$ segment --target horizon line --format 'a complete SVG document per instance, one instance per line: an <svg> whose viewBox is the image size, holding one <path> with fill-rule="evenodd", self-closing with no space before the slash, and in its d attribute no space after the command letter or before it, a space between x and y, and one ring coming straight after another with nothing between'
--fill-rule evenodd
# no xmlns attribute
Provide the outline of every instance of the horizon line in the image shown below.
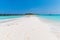
<svg viewBox="0 0 60 40"><path fill-rule="evenodd" d="M60 16L60 14L38 14L30 13L26 13L24 14L0 14L0 16L19 16L30 15L35 15L46 16Z"/></svg>

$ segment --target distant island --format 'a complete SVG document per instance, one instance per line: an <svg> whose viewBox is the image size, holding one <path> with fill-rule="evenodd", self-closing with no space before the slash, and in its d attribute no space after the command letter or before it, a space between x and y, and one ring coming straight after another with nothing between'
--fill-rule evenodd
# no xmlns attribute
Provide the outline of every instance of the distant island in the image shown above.
<svg viewBox="0 0 60 40"><path fill-rule="evenodd" d="M60 14L40 14L34 13L36 14L32 13L26 13L24 14L0 14L0 16L19 16L30 15L34 15L45 16L60 16Z"/></svg>
<svg viewBox="0 0 60 40"><path fill-rule="evenodd" d="M38 14L30 13L27 13L23 14L0 14L0 16L18 16L29 15L36 15Z"/></svg>

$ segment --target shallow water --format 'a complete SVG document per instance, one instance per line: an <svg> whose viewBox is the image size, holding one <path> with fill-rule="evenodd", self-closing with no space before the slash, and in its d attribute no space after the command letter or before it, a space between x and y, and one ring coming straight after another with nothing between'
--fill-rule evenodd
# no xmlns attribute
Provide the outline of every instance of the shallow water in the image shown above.
<svg viewBox="0 0 60 40"><path fill-rule="evenodd" d="M56 21L60 21L60 16L45 16L37 15L38 17L43 18L50 20ZM24 16L0 16L0 20L8 19L15 18L19 18Z"/></svg>
<svg viewBox="0 0 60 40"><path fill-rule="evenodd" d="M0 16L0 20L8 19L15 18L19 18L23 16Z"/></svg>
<svg viewBox="0 0 60 40"><path fill-rule="evenodd" d="M50 20L56 21L60 21L60 16L38 16L38 17Z"/></svg>

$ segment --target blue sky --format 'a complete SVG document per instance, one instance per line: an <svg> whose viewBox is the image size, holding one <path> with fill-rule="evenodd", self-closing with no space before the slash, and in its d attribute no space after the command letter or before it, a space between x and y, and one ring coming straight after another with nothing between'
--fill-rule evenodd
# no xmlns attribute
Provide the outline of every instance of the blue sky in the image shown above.
<svg viewBox="0 0 60 40"><path fill-rule="evenodd" d="M43 13L57 13L55 14L60 13L60 0L0 0L0 13L4 14L5 12L5 14L8 13L6 14L10 13L8 14L12 13L10 14L16 13L20 14L18 13L22 14L20 13L26 13L30 12L35 13L40 13L38 14Z"/></svg>

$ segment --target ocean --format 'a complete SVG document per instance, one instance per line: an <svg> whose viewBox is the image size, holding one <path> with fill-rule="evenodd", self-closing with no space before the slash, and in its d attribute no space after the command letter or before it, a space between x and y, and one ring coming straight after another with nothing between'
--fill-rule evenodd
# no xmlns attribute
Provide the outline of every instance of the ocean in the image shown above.
<svg viewBox="0 0 60 40"><path fill-rule="evenodd" d="M0 16L0 20L9 19L15 18L19 18L23 16Z"/></svg>
<svg viewBox="0 0 60 40"><path fill-rule="evenodd" d="M37 15L38 17L48 19L49 20L60 21L60 16L45 16ZM0 16L0 20L8 19L17 18L24 17L22 16Z"/></svg>

